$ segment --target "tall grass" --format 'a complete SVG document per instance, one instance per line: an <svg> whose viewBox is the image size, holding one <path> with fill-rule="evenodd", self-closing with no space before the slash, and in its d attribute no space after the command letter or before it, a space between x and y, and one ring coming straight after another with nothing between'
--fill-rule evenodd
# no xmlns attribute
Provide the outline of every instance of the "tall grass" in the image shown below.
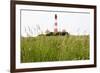
<svg viewBox="0 0 100 73"><path fill-rule="evenodd" d="M76 60L85 60L89 59L89 36L38 36L36 37L21 37L21 62L25 62L23 63L30 62L39 62L54 61L61 61Z"/></svg>

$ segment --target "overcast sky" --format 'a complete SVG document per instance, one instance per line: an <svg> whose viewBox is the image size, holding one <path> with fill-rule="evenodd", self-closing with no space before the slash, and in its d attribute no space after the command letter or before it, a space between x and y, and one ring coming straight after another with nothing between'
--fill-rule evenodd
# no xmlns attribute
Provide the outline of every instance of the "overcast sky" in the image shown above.
<svg viewBox="0 0 100 73"><path fill-rule="evenodd" d="M63 12L58 12L54 11L56 12L44 11L27 11L23 10L22 12L21 10L21 35L23 36L27 36L27 34L32 35L30 36L35 36L41 33L41 32L44 33L48 28L48 30L53 32L54 31L55 15L56 13L57 15L58 31L62 31L64 29L68 32L73 35L82 35L89 34L90 26L90 14L88 13L70 12L65 11L67 12L65 12L61 11ZM39 28L40 26L40 30L39 32Z"/></svg>

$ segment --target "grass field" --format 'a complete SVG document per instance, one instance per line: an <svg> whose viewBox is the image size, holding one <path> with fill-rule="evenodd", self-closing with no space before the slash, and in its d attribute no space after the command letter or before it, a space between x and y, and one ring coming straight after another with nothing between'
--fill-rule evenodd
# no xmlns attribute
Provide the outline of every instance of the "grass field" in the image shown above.
<svg viewBox="0 0 100 73"><path fill-rule="evenodd" d="M21 61L22 63L33 62L39 62L54 61L61 61L76 60L85 60L89 59L89 36L73 36L69 35L71 36L45 36L29 37L30 38L26 37L21 37Z"/></svg>

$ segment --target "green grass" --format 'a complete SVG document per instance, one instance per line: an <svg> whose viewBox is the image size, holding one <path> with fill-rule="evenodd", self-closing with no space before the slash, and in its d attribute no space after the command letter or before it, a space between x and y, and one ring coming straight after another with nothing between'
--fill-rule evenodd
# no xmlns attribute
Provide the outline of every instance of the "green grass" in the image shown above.
<svg viewBox="0 0 100 73"><path fill-rule="evenodd" d="M61 61L76 60L85 60L89 59L89 36L39 36L35 37L28 37L30 38L21 37L21 62L25 63L30 62L39 62L54 61Z"/></svg>

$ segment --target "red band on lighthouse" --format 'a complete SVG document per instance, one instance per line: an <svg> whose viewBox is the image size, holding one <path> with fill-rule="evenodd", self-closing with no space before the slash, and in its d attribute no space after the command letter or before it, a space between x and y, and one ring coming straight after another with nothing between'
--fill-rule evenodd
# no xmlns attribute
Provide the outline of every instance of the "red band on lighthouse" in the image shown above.
<svg viewBox="0 0 100 73"><path fill-rule="evenodd" d="M57 26L57 22L55 22L55 26Z"/></svg>
<svg viewBox="0 0 100 73"><path fill-rule="evenodd" d="M57 14L55 14L55 19L57 19Z"/></svg>

